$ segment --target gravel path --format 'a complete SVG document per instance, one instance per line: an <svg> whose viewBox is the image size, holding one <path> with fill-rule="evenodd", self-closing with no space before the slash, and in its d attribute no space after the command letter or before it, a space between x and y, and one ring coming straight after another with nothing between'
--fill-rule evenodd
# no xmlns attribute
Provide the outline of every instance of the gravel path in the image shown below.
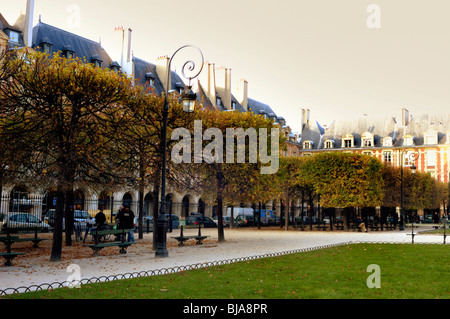
<svg viewBox="0 0 450 319"><path fill-rule="evenodd" d="M27 255L19 256L13 260L13 267L0 267L0 291L12 292L7 288L28 287L45 283L50 284L56 282L62 283L67 281L72 272L67 270L70 265L78 265L83 279L139 272L229 259L302 249L349 242L386 242L411 243L411 230L397 231L370 232L366 233L337 231L318 231L276 230L239 229L225 230L225 242L217 243L217 229L203 229L202 234L210 236L200 247L189 243L184 247L178 247L176 241L170 237L178 235L178 231L168 235L168 244L169 258L156 258L151 244L152 234L145 234L143 239L128 248L127 254L119 255L117 247L107 248L101 251L101 256L91 258L92 250L75 243L73 247L63 247L63 260L59 262L49 262L51 240L43 241L38 249L33 249L24 242L13 246L13 251L26 251ZM443 243L443 236L421 234L415 237L415 243Z"/></svg>

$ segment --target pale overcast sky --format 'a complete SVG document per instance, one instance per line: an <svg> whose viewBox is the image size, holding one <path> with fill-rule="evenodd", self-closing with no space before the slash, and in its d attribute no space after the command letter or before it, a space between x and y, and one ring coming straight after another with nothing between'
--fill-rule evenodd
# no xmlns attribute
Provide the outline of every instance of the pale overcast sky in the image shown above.
<svg viewBox="0 0 450 319"><path fill-rule="evenodd" d="M102 44L114 59L120 60L121 34L113 31L118 25L133 29L133 52L136 57L153 62L157 56L172 55L175 50L185 44L191 44L200 48L208 61L232 69L233 88L240 78L245 77L249 84L249 97L270 105L279 116L283 116L294 131L299 131L301 108L310 108L312 118L329 125L333 119L362 116L400 116L401 107L409 109L412 114L449 112L450 90L450 0L280 0L276 1L254 0L173 0L169 1L141 0L116 1L68 0L35 0L35 25L40 16L44 22L97 41L101 38ZM21 11L25 12L26 0L0 0L0 11L12 25Z"/></svg>

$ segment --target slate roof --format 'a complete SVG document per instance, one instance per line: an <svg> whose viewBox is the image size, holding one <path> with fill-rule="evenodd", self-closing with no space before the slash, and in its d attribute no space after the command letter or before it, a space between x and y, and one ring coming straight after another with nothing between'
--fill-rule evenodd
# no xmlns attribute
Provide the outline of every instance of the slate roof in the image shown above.
<svg viewBox="0 0 450 319"><path fill-rule="evenodd" d="M200 82L199 80L198 83L198 94L197 98L199 101L203 101L204 105L205 108L210 109L217 109L221 111L228 111L223 105L218 107L214 107L213 103L211 102L209 98L206 94L203 87ZM239 112L245 112L245 110L241 104L238 101L232 93L231 95L231 100L232 104L234 102L236 106L236 110ZM216 97L222 98L223 101L223 99L219 92L223 91L221 90L217 90L217 87L216 89Z"/></svg>
<svg viewBox="0 0 450 319"><path fill-rule="evenodd" d="M133 57L134 69L135 78L139 84L144 85L147 80L146 76L150 76L154 79L154 83L155 93L159 94L159 95L166 91L159 77L156 70L156 65L154 64L136 57ZM171 86L170 90L179 90L180 88L184 89L186 86L179 75L175 72L171 70Z"/></svg>
<svg viewBox="0 0 450 319"><path fill-rule="evenodd" d="M249 111L251 111L255 114L265 114L270 117L277 121L281 118L277 117L276 113L272 110L270 106L266 104L248 97L248 107Z"/></svg>
<svg viewBox="0 0 450 319"><path fill-rule="evenodd" d="M395 118L389 116L377 118L372 118L365 116L355 120L336 120L328 127L324 127L317 121L310 119L303 129L301 135L301 143L308 141L312 142L312 149L323 149L325 140L330 140L334 141L334 148L342 148L342 136L349 133L353 135L354 139L354 148L358 148L362 147L362 135L367 132L373 134L374 138L374 147L381 147L383 137L391 137L393 140L393 146L402 146L405 134L414 136L414 146L424 145L424 133L428 130L432 129L438 132L438 144L446 143L446 137L448 132L450 132L450 115L427 115L425 114L412 118L408 125L404 126L397 122Z"/></svg>
<svg viewBox="0 0 450 319"><path fill-rule="evenodd" d="M87 62L92 62L93 57L99 58L102 62L101 66L106 68L110 66L112 60L106 51L99 43L69 32L41 22L39 22L33 29L33 49L38 47L42 50L42 44L47 43L52 45L52 52L53 54L59 51L63 52L64 50L68 49L74 52L75 56L83 59L84 57Z"/></svg>

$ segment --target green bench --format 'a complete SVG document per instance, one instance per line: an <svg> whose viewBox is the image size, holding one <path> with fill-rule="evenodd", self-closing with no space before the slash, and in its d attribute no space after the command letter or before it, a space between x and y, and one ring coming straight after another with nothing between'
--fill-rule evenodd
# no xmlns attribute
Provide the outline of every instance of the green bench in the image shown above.
<svg viewBox="0 0 450 319"><path fill-rule="evenodd" d="M9 254L11 251L11 247L13 243L22 242L32 242L33 244L33 248L38 248L39 243L42 241L47 240L47 238L39 238L37 234L38 232L42 230L42 228L34 228L26 227L18 228L20 227L15 228L11 228L5 227L2 229L6 232L6 236L0 236L0 241L4 243ZM20 232L34 232L34 237L27 238L25 237L13 236L10 234L16 234Z"/></svg>
<svg viewBox="0 0 450 319"><path fill-rule="evenodd" d="M201 224L197 225L199 226L189 225L180 225L180 236L171 237L175 239L179 242L178 246L184 246L186 241L191 239L195 239L196 241L196 245L201 245L203 244L203 240L209 237L210 236L203 236L201 233ZM185 236L184 233L184 229L197 229L198 227L198 234L196 235Z"/></svg>
<svg viewBox="0 0 450 319"><path fill-rule="evenodd" d="M335 223L334 227L338 230L344 230L344 224L342 220L337 220Z"/></svg>
<svg viewBox="0 0 450 319"><path fill-rule="evenodd" d="M321 229L325 231L328 227L325 221L318 221L317 225L316 226L317 229Z"/></svg>
<svg viewBox="0 0 450 319"><path fill-rule="evenodd" d="M5 266L12 266L12 263L11 260L20 255L23 255L27 253L11 252L0 252L0 256L4 257L5 261L4 267Z"/></svg>
<svg viewBox="0 0 450 319"><path fill-rule="evenodd" d="M87 244L82 246L91 248L93 251L93 256L99 256L102 249L108 247L113 247L115 246L120 247L119 254L126 254L126 248L135 243L132 242L126 242L125 239L130 229L113 229L111 230L96 230L90 231L94 238L94 244ZM104 238L110 235L121 236L121 241L105 242L100 242L100 238L102 237Z"/></svg>
<svg viewBox="0 0 450 319"><path fill-rule="evenodd" d="M381 227L379 223L375 221L376 222L373 222L369 223L368 228L369 226L369 229L377 231L379 231Z"/></svg>

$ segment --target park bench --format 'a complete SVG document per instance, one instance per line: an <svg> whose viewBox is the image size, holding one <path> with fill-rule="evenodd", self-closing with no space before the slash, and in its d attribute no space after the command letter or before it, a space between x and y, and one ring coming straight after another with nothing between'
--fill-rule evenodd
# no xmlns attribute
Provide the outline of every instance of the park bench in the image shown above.
<svg viewBox="0 0 450 319"><path fill-rule="evenodd" d="M27 253L15 252L0 252L0 256L4 257L5 261L4 267L5 266L12 266L12 262L11 262L13 258L17 257L19 255L23 255Z"/></svg>
<svg viewBox="0 0 450 319"><path fill-rule="evenodd" d="M337 220L334 227L339 230L344 230L344 224L342 220Z"/></svg>
<svg viewBox="0 0 450 319"><path fill-rule="evenodd" d="M94 244L90 244L82 245L93 249L93 256L99 256L102 249L108 247L113 247L115 246L120 247L119 254L126 254L126 248L135 243L132 242L125 242L126 236L131 229L112 229L110 230L96 230L90 231L94 238ZM105 242L100 242L100 238L109 235L113 235L122 237L120 241Z"/></svg>
<svg viewBox="0 0 450 319"><path fill-rule="evenodd" d="M376 231L380 230L380 225L379 223L375 221L375 222L368 223L370 224L368 226L370 230L374 230Z"/></svg>
<svg viewBox="0 0 450 319"><path fill-rule="evenodd" d="M201 233L201 224L197 225L199 226L189 225L180 225L180 236L171 237L175 239L179 242L178 246L184 246L184 242L191 239L195 239L196 241L196 245L201 245L203 244L203 240L209 237L210 236L203 236ZM195 229L198 228L198 234L196 235L185 236L184 233L184 229Z"/></svg>
<svg viewBox="0 0 450 319"><path fill-rule="evenodd" d="M321 229L325 231L328 227L329 226L327 226L325 221L318 221L317 225L316 226L317 229Z"/></svg>
<svg viewBox="0 0 450 319"><path fill-rule="evenodd" d="M47 240L47 238L39 238L37 234L37 232L42 230L43 229L38 227L36 228L25 227L21 228L11 228L5 227L2 229L6 232L6 236L0 236L0 241L4 243L6 246L7 252L10 253L11 251L11 247L13 243L24 242L32 242L33 244L33 248L38 248L39 243L42 241ZM20 232L31 232L29 231L34 232L34 237L27 237L11 236L11 234L16 234Z"/></svg>
<svg viewBox="0 0 450 319"><path fill-rule="evenodd" d="M392 222L388 222L384 224L384 228L387 230L394 230L396 228L394 223Z"/></svg>

